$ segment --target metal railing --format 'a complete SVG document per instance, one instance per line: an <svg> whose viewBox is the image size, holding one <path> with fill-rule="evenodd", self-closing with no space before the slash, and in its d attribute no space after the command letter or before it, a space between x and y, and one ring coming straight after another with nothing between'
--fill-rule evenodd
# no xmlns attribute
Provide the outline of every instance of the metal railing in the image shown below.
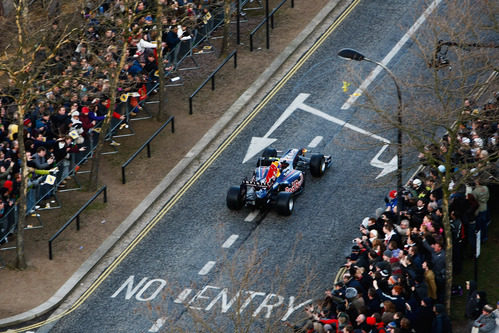
<svg viewBox="0 0 499 333"><path fill-rule="evenodd" d="M215 90L215 76L226 63L233 57L234 59L234 68L237 68L237 50L233 50L224 60L208 77L190 96L189 99L189 114L193 114L193 107L192 102L195 95L211 80L212 82L212 90Z"/></svg>
<svg viewBox="0 0 499 333"><path fill-rule="evenodd" d="M18 208L16 204L9 209L5 215L0 218L0 246L2 246L7 243L8 243L8 239L9 235L14 234L16 230L18 221ZM1 247L0 252L3 251L14 249L17 247L15 246L8 246L6 247ZM5 265L5 263L0 255L0 268L3 268Z"/></svg>
<svg viewBox="0 0 499 333"><path fill-rule="evenodd" d="M123 165L122 166L122 183L125 184L126 182L125 172L125 168L131 163L144 148L147 147L147 157L150 158L151 156L150 147L150 143L170 122L171 124L171 132L174 133L174 118L172 115L146 142L145 142Z"/></svg>
<svg viewBox="0 0 499 333"><path fill-rule="evenodd" d="M289 0L282 0L280 4L275 8L273 9L271 13L267 16L251 31L250 36L250 51L252 52L254 48L253 45L253 37L258 31L266 22L267 24L270 18L271 28L274 29L274 16L277 11L281 8L284 3L288 1ZM270 38L268 24L267 25L266 41L267 49L271 48L270 47ZM291 8L294 8L294 0L291 0Z"/></svg>
<svg viewBox="0 0 499 333"><path fill-rule="evenodd" d="M70 219L69 218L66 222L48 241L49 253L49 259L52 260L53 256L52 246L52 242L75 220L76 220L77 231L80 229L80 215L98 196L102 193L104 193L103 198L104 203L108 202L107 201L107 186L104 186L95 193Z"/></svg>

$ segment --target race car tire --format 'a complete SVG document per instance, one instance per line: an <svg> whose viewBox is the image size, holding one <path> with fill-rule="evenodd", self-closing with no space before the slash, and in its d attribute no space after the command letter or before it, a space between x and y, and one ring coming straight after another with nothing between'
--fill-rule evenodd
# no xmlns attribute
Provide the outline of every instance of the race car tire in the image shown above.
<svg viewBox="0 0 499 333"><path fill-rule="evenodd" d="M320 177L324 174L326 169L326 165L325 158L323 154L315 154L311 156L310 161L310 169L312 176L316 177Z"/></svg>
<svg viewBox="0 0 499 333"><path fill-rule="evenodd" d="M242 207L244 202L243 201L243 197L240 186L234 186L230 187L227 193L226 200L227 207L232 210L240 210Z"/></svg>
<svg viewBox="0 0 499 333"><path fill-rule="evenodd" d="M277 150L273 148L265 148L265 149L262 153L261 157L257 163L257 167L262 166L270 166L270 165L272 162L273 158L277 157Z"/></svg>
<svg viewBox="0 0 499 333"><path fill-rule="evenodd" d="M276 203L276 211L281 215L287 216L291 215L294 207L294 198L291 192L279 192L277 196Z"/></svg>

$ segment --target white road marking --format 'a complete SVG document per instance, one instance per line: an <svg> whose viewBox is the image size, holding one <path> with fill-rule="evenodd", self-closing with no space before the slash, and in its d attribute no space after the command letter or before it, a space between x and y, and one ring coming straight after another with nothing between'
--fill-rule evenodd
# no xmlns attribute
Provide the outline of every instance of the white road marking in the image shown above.
<svg viewBox="0 0 499 333"><path fill-rule="evenodd" d="M317 147L318 144L322 141L323 137L321 136L317 136L309 143L308 147L313 148Z"/></svg>
<svg viewBox="0 0 499 333"><path fill-rule="evenodd" d="M188 288L186 288L181 292L175 300L174 302L177 303L184 303L187 298L192 291L192 289Z"/></svg>
<svg viewBox="0 0 499 333"><path fill-rule="evenodd" d="M148 332L159 332L159 329L163 326L166 321L166 317L161 317L155 322L149 330Z"/></svg>
<svg viewBox="0 0 499 333"><path fill-rule="evenodd" d="M238 238L239 236L235 234L233 234L223 243L222 248L230 248L233 244Z"/></svg>
<svg viewBox="0 0 499 333"><path fill-rule="evenodd" d="M216 261L208 261L205 265L199 272L198 274L200 275L204 275L208 274L211 269L213 268L216 263Z"/></svg>
<svg viewBox="0 0 499 333"><path fill-rule="evenodd" d="M419 28L423 24L426 19L435 9L439 5L442 0L435 0L425 11L392 49L385 57L381 62L385 67ZM383 69L379 66L377 66L369 75L364 81L359 88L355 91L343 105L341 108L343 110L349 109L353 105L357 99L367 88Z"/></svg>
<svg viewBox="0 0 499 333"><path fill-rule="evenodd" d="M250 213L244 220L246 222L250 222L254 220L258 214L260 212L257 210L255 210L251 212Z"/></svg>

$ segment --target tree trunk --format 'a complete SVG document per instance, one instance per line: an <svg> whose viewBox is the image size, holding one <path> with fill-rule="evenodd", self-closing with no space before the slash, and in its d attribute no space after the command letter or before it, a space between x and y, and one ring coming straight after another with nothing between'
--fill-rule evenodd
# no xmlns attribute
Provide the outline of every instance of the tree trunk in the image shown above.
<svg viewBox="0 0 499 333"><path fill-rule="evenodd" d="M230 39L231 17L231 0L224 0L224 20L223 35L222 46L220 56L221 58L225 58L225 57L229 51L230 43Z"/></svg>
<svg viewBox="0 0 499 333"><path fill-rule="evenodd" d="M105 119L104 119L96 148L94 151L92 159L91 170L89 178L89 191L96 191L99 185L99 170L101 154L105 140L106 134L110 126L110 124L115 105L114 98L116 98L116 89L114 89L111 95L111 103L107 114Z"/></svg>
<svg viewBox="0 0 499 333"><path fill-rule="evenodd" d="M453 252L453 237L450 223L449 200L449 196L448 185L445 181L442 187L447 186L444 190L443 201L442 206L443 216L442 220L444 228L445 241L446 245L445 249L446 259L446 272L445 295L445 305L448 313L450 314L451 306L451 292L453 277L453 258L452 260Z"/></svg>
<svg viewBox="0 0 499 333"><path fill-rule="evenodd" d="M22 176L20 194L17 203L18 207L17 216L16 250L16 268L22 270L26 269L27 267L25 255L24 238L24 231L27 206L27 202L26 198L28 183L27 178L28 176L27 163L24 144L22 136L19 136L19 157L21 160L21 168ZM23 128L24 106L19 106L19 111L20 115L18 121L18 128Z"/></svg>
<svg viewBox="0 0 499 333"><path fill-rule="evenodd" d="M105 142L106 134L110 126L111 121L116 104L117 91L119 80L119 75L121 70L124 66L126 59L126 51L129 43L125 41L122 47L121 59L119 65L115 68L113 68L114 72L111 72L110 91L111 91L110 102L110 106L105 119L104 119L96 149L95 149L92 160L91 172L89 178L89 190L93 191L97 190L99 183L99 168L102 148Z"/></svg>

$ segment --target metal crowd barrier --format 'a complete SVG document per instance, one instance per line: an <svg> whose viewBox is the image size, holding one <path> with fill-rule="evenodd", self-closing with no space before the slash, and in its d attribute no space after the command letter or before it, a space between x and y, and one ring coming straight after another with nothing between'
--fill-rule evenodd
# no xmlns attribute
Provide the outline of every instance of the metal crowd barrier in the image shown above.
<svg viewBox="0 0 499 333"><path fill-rule="evenodd" d="M150 143L170 122L171 124L171 132L174 133L174 118L172 115L150 138L126 161L122 166L122 183L125 184L126 182L125 173L125 169L137 156L146 146L147 148L147 157L150 158L151 156L150 147Z"/></svg>
<svg viewBox="0 0 499 333"><path fill-rule="evenodd" d="M0 218L0 247L9 242L8 241L8 237L15 232L17 226L18 218L18 211L17 204L9 208L6 208L7 212ZM15 245L14 247L4 247L0 248L0 251L10 250L11 249L15 249ZM2 263L2 259L0 256L0 263Z"/></svg>
<svg viewBox="0 0 499 333"><path fill-rule="evenodd" d="M252 53L253 49L253 37L258 31L265 23L268 23L269 18L270 20L272 30L274 27L274 16L275 14L282 6L287 0L282 0L280 4L275 8L273 9L271 13L260 22L253 30L250 34L250 50ZM267 27L266 41L267 49L270 48L270 37L269 32ZM294 8L294 0L291 0L291 8ZM268 5L268 0L267 3Z"/></svg>
<svg viewBox="0 0 499 333"><path fill-rule="evenodd" d="M208 77L190 96L189 99L189 114L193 114L193 105L192 101L195 95L211 80L212 82L212 90L215 90L215 74L217 74L224 65L233 57L234 59L234 68L237 68L237 49L234 49L225 59Z"/></svg>
<svg viewBox="0 0 499 333"><path fill-rule="evenodd" d="M106 203L107 201L107 186L103 186L69 219L67 221L48 241L49 251L49 259L52 260L53 256L52 243L75 219L76 221L77 230L81 229L80 228L80 215L98 196L102 193L104 193L103 198L103 202Z"/></svg>

